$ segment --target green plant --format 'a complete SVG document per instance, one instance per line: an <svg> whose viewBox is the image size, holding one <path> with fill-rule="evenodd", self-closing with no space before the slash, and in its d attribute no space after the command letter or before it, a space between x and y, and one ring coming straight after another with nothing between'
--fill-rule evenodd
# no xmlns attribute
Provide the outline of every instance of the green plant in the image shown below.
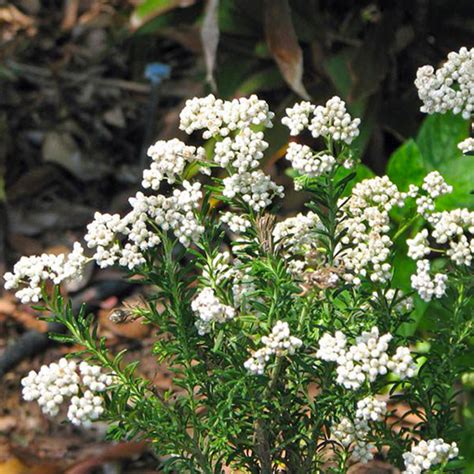
<svg viewBox="0 0 474 474"><path fill-rule="evenodd" d="M97 213L85 238L99 266L120 265L155 291L146 304L130 311L158 329L153 354L172 369L176 390L160 390L135 374L138 361L124 366L123 353L111 355L102 339L98 338L93 317L81 312L76 316L57 288L50 292L45 280L55 283L78 276L88 259L78 243L70 256L23 257L6 277L6 288L15 288L22 301L44 301L38 308L66 326L69 334L52 337L83 346L88 363L77 365L64 361L29 374L23 382L25 399L38 401L47 414L55 414L62 403L73 394L68 416L74 423L89 424L100 417L110 422L109 436L114 439L139 438L150 440L166 471L220 473L227 466L247 472L347 472L349 465L381 456L412 474L436 468L437 472L458 472L465 464L457 449L460 421L456 411L457 381L469 368L469 342L472 335L474 213L466 208L447 210L435 207L453 190L434 166L413 176L418 185L403 180L402 191L388 176L357 180L357 161L351 145L359 132L360 120L351 118L342 100L334 96L323 107L304 102L287 109L283 122L294 136L309 135L313 147L292 140L287 150L296 189L308 192L307 212L278 222L269 205L283 197L283 189L257 168L268 147L263 131L272 125L273 114L266 103L256 97L225 102L212 96L188 101L180 116L181 127L188 135L199 131L210 144L206 150L175 140L157 142L148 150L153 163L143 174L143 191L130 199L132 210L125 217ZM412 300L415 295L418 303L437 302L427 317L436 322L424 329L423 338L410 329L418 312ZM417 263L405 293L396 281L400 261L406 254ZM412 141L390 162L400 181L406 178L403 159L419 155ZM205 186L188 180L199 171L208 176ZM426 129L421 131L418 146L429 149ZM172 191L159 193L164 180ZM415 425L404 422L409 414L416 418Z"/></svg>

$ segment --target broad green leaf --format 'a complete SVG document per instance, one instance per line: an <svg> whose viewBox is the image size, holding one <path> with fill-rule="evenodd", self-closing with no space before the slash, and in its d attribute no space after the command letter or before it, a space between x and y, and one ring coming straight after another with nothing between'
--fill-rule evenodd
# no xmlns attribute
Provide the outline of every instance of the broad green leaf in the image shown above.
<svg viewBox="0 0 474 474"><path fill-rule="evenodd" d="M459 207L467 207L474 210L474 197L471 193L474 189L474 162L471 157L463 155L456 145L468 136L469 123L459 115L449 113L445 114L434 114L429 116L424 120L417 138L417 142L427 173L433 170L439 171L449 184L453 186L453 192L437 200L437 209L441 210Z"/></svg>
<svg viewBox="0 0 474 474"><path fill-rule="evenodd" d="M470 209L474 209L474 176L474 158L467 156L461 156L445 162L439 167L439 171L448 183L453 186L453 192L438 199L437 206L440 210L445 209L450 209L462 207L466 207Z"/></svg>
<svg viewBox="0 0 474 474"><path fill-rule="evenodd" d="M410 184L420 185L426 173L426 169L423 158L418 146L414 140L410 139L400 146L390 157L387 166L387 174L393 183L394 182L401 190L407 190Z"/></svg>
<svg viewBox="0 0 474 474"><path fill-rule="evenodd" d="M421 127L416 140L417 144L422 155L428 171L437 170L441 172L440 167L455 160L462 158L462 154L456 145L468 136L468 121L463 119L460 115L455 115L451 113L429 115L424 121Z"/></svg>

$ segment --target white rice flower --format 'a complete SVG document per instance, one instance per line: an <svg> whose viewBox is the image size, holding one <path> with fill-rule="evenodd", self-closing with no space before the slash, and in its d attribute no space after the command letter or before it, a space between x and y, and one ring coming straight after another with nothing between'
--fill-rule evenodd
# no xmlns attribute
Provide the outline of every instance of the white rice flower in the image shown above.
<svg viewBox="0 0 474 474"><path fill-rule="evenodd" d="M420 474L429 470L433 467L456 457L459 455L459 451L455 442L449 444L440 438L438 439L432 439L427 441L423 440L413 446L411 451L404 453L403 456L406 470L402 472L405 474Z"/></svg>
<svg viewBox="0 0 474 474"><path fill-rule="evenodd" d="M215 146L213 159L216 164L224 168L231 166L236 172L241 173L257 168L260 164L260 162L264 155L264 151L268 148L268 143L263 138L264 136L262 132L255 132L248 128L244 128L234 137L227 137L222 140L217 142Z"/></svg>
<svg viewBox="0 0 474 474"><path fill-rule="evenodd" d="M460 113L465 119L470 119L474 106L474 48L469 49L463 47L457 52L450 52L445 63L441 67L436 70L430 65L418 68L415 84L418 90L418 94L423 103L420 109L422 112L430 114L451 111L456 114Z"/></svg>
<svg viewBox="0 0 474 474"><path fill-rule="evenodd" d="M286 157L292 164L293 169L302 175L306 175L310 177L318 177L326 173L328 173L332 170L336 163L336 159L331 155L324 153L316 154L310 147L293 142L291 142L288 147Z"/></svg>
<svg viewBox="0 0 474 474"><path fill-rule="evenodd" d="M147 153L152 158L152 163L149 169L144 170L143 177L142 186L146 189L150 188L154 190L158 190L162 181L166 180L169 184L173 184L178 176L182 176L186 166L192 162L205 160L205 150L201 147L188 146L178 139L173 139L168 141L161 140L149 147Z"/></svg>
<svg viewBox="0 0 474 474"><path fill-rule="evenodd" d="M348 389L356 390L366 382L374 382L378 375L384 375L390 370L394 371L400 378L412 377L415 373L413 369L412 360L408 349L399 347L393 357L389 357L388 350L392 335L388 333L380 336L378 328L374 326L369 332L365 331L356 338L355 344L348 347L346 336L338 331L335 336L324 334L319 342L319 349L316 354L317 358L327 361L336 362L337 382Z"/></svg>
<svg viewBox="0 0 474 474"><path fill-rule="evenodd" d="M474 137L468 137L457 145L461 152L466 155L468 154L472 154L474 151Z"/></svg>
<svg viewBox="0 0 474 474"><path fill-rule="evenodd" d="M197 320L195 324L199 334L202 335L209 333L213 323L217 323L221 324L235 317L235 309L230 306L222 304L217 297L213 289L207 286L200 291L190 304L192 309L199 319Z"/></svg>
<svg viewBox="0 0 474 474"><path fill-rule="evenodd" d="M260 375L263 374L266 364L272 355L279 357L286 355L290 355L294 354L296 350L302 346L302 341L298 338L290 335L290 331L288 323L280 321L277 321L272 330L269 336L262 337L261 341L264 347L254 352L250 358L244 363L244 367L252 374Z"/></svg>
<svg viewBox="0 0 474 474"><path fill-rule="evenodd" d="M282 123L290 129L290 135L294 136L300 133L309 126L310 122L310 117L314 111L316 107L309 102L303 101L304 102L296 103L293 107L285 109L286 115L282 120Z"/></svg>
<svg viewBox="0 0 474 474"><path fill-rule="evenodd" d="M283 187L275 184L268 175L264 174L261 170L231 175L223 180L224 187L223 191L223 195L230 199L239 198L247 204L253 211L257 213L261 211L271 204L272 200L275 196L283 197Z"/></svg>
<svg viewBox="0 0 474 474"><path fill-rule="evenodd" d="M206 97L189 99L180 114L180 128L189 134L197 130L204 130L203 135L203 139L208 139L214 136L219 136L226 137L231 132L254 126L262 125L266 127L271 127L274 114L270 111L267 103L263 100L259 100L257 96L253 95L248 98L241 98L230 101L224 101L220 99L216 99L212 94Z"/></svg>
<svg viewBox="0 0 474 474"><path fill-rule="evenodd" d="M251 222L245 217L234 213L229 211L221 215L220 221L228 225L231 231L238 234L241 234L248 230L251 226Z"/></svg>
<svg viewBox="0 0 474 474"><path fill-rule="evenodd" d="M88 261L84 254L82 246L77 242L75 242L71 253L58 255L44 254L37 256L23 257L14 265L13 272L8 272L4 275L5 285L5 289L9 290L14 289L18 289L15 294L23 303L37 302L41 299L42 283L48 280L57 285L65 281L77 280L81 278L83 269Z"/></svg>
<svg viewBox="0 0 474 474"><path fill-rule="evenodd" d="M360 119L356 118L352 119L346 109L345 103L339 97L335 96L326 102L325 106L318 106L314 111L314 115L311 121L309 128L315 138L321 136L327 138L331 138L336 141L341 141L350 144L359 134Z"/></svg>

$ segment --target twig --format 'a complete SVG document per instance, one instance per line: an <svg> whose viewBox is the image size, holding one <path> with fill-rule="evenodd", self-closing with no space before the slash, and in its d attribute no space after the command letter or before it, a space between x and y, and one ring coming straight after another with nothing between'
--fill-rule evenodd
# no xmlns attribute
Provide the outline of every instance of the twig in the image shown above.
<svg viewBox="0 0 474 474"><path fill-rule="evenodd" d="M51 322L48 324L48 333L42 333L34 330L27 331L23 334L10 346L0 355L0 380L8 372L14 368L23 360L40 353L54 342L48 336L49 332L59 333L63 333L65 329L63 325L59 323ZM84 303L86 307L86 311L90 312L95 310L99 307L100 301L111 296L115 295L123 297L132 291L133 285L128 282L120 280L109 280L107 281L102 281L72 297L71 301L72 305L73 311L77 312Z"/></svg>
<svg viewBox="0 0 474 474"><path fill-rule="evenodd" d="M6 65L15 74L26 77L36 76L42 78L49 78L58 77L78 82L87 81L101 86L114 87L139 93L148 94L150 93L151 87L149 84L121 79L105 78L92 76L88 73L80 73L65 71L54 72L47 68L20 63L12 60L6 61Z"/></svg>

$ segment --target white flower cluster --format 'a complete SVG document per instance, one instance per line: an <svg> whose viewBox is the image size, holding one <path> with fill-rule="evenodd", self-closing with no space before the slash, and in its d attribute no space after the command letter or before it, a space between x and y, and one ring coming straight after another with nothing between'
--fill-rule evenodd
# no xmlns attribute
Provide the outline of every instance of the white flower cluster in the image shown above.
<svg viewBox="0 0 474 474"><path fill-rule="evenodd" d="M147 153L152 158L152 163L149 169L144 170L142 184L143 188L148 189L158 190L162 181L165 180L170 184L175 183L177 176L182 176L187 164L196 161L203 161L205 158L205 150L201 147L188 146L178 139L174 139L167 141L161 140L150 146Z"/></svg>
<svg viewBox="0 0 474 474"><path fill-rule="evenodd" d="M444 113L450 110L456 114L461 113L464 119L469 119L474 109L474 48L470 49L463 47L457 52L450 52L445 63L441 67L436 70L431 66L424 66L418 69L415 84L418 90L418 94L423 103L421 111L428 114L437 113Z"/></svg>
<svg viewBox="0 0 474 474"><path fill-rule="evenodd" d="M169 198L162 195L145 196L141 191L129 199L132 209L123 219L117 214L113 215L96 213L93 221L87 227L88 231L85 238L89 248L95 249L94 260L102 267L110 266L118 262L122 266L132 269L138 265L144 263L143 251L156 246L160 243L160 239L154 230L149 227L149 222L153 222L165 232L171 230L181 243L187 247L192 242L198 240L204 229L198 222L193 211L198 208L202 193L198 182L192 184L187 181L183 181L183 189L175 189ZM120 234L128 240L122 248L119 243Z"/></svg>
<svg viewBox="0 0 474 474"><path fill-rule="evenodd" d="M252 374L260 375L263 374L266 364L272 355L279 357L283 356L287 354L292 355L298 348L302 346L302 341L298 338L290 335L290 331L288 323L280 321L277 321L272 330L269 336L262 337L261 341L264 347L261 348L254 352L252 356L244 363L244 367Z"/></svg>
<svg viewBox="0 0 474 474"><path fill-rule="evenodd" d="M322 228L319 218L314 212L311 211L306 214L300 213L294 217L290 217L276 224L272 232L273 239L277 250L284 249L283 257L288 260L288 270L295 275L300 275L308 264L308 257L312 251L315 252L319 241L316 234L317 230Z"/></svg>
<svg viewBox="0 0 474 474"><path fill-rule="evenodd" d="M276 224L273 230L273 238L277 247L285 247L290 254L295 255L307 252L318 241L315 237L315 231L322 228L319 217L312 210L306 214L300 213L296 216L287 218Z"/></svg>
<svg viewBox="0 0 474 474"><path fill-rule="evenodd" d="M375 446L366 440L370 431L369 422L383 421L387 408L386 403L377 399L371 395L357 402L357 408L354 423L347 417L342 418L332 429L332 437L346 448L350 448L352 459L357 462L366 463L374 458L372 452Z"/></svg>
<svg viewBox="0 0 474 474"><path fill-rule="evenodd" d="M425 256L429 255L431 251L428 239L429 235L428 229L423 229L412 238L407 240L408 250L408 256L415 260L423 259Z"/></svg>
<svg viewBox="0 0 474 474"><path fill-rule="evenodd" d="M260 162L264 155L264 151L268 148L268 143L263 140L264 136L263 132L255 132L248 128L244 128L234 137L227 137L222 140L217 142L215 146L213 159L216 164L223 168L231 167L239 173L243 173L259 166Z"/></svg>
<svg viewBox="0 0 474 474"><path fill-rule="evenodd" d="M209 287L204 287L191 302L191 309L195 312L199 319L194 323L200 336L209 333L211 330L213 323L223 323L234 318L235 316L235 309L230 306L222 304L217 297L213 289Z"/></svg>
<svg viewBox="0 0 474 474"><path fill-rule="evenodd" d="M78 367L76 362L62 358L56 363L42 366L38 372L32 371L21 381L23 387L22 394L24 399L28 401L36 400L44 413L53 416L57 415L62 404L70 398L71 403L68 410L68 419L76 425L90 426L91 422L99 418L104 410L102 397L95 395L106 390L114 383L114 376L101 373L101 367L92 365L84 361Z"/></svg>
<svg viewBox="0 0 474 474"><path fill-rule="evenodd" d="M90 427L93 421L96 421L104 412L103 400L100 396L94 395L93 391L87 390L81 397L75 396L72 397L70 405L68 409L67 417L74 425L79 426Z"/></svg>
<svg viewBox="0 0 474 474"><path fill-rule="evenodd" d="M433 241L442 246L447 244L446 254L454 264L470 266L473 260L474 252L474 213L464 208L434 213L429 217L428 222L432 226L431 237ZM412 238L407 240L409 250L408 254L412 259L417 260L417 272L411 278L413 288L418 291L422 299L429 302L433 297L440 298L445 294L446 288L447 275L438 273L432 277L430 273L430 262L425 257L430 254L429 235L428 229L423 229Z"/></svg>
<svg viewBox="0 0 474 474"><path fill-rule="evenodd" d="M295 136L301 133L303 130L308 128L310 124L310 115L314 113L316 106L307 101L303 101L295 104L293 107L285 109L286 115L282 120L282 124L286 126L290 129L290 135Z"/></svg>
<svg viewBox="0 0 474 474"><path fill-rule="evenodd" d="M349 418L345 417L332 428L332 438L346 448L350 450L351 457L355 462L368 463L373 457L372 451L375 447L372 443L368 442L366 438L369 432L369 427L367 422L358 419L354 424Z"/></svg>
<svg viewBox="0 0 474 474"><path fill-rule="evenodd" d="M13 272L7 272L4 276L6 290L21 288L14 294L20 299L22 303L37 302L41 299L41 282L49 280L57 285L66 280L76 280L80 278L84 267L88 260L84 255L82 246L76 242L71 253L55 255L51 254L44 254L37 256L23 257L14 265Z"/></svg>
<svg viewBox="0 0 474 474"><path fill-rule="evenodd" d="M336 141L342 141L350 144L359 134L360 119L356 118L352 119L346 109L345 103L339 97L335 96L326 102L325 106L320 106L316 107L309 129L315 138L320 136L325 137L330 137Z"/></svg>
<svg viewBox="0 0 474 474"><path fill-rule="evenodd" d="M185 106L180 114L180 129L184 130L188 135L197 130L204 130L203 135L203 139L208 139L214 136L220 136L224 137L228 136L231 132L248 128L253 125L257 126L262 125L266 127L271 127L274 114L270 111L267 103L263 100L259 100L257 96L253 95L248 98L241 98L230 101L224 101L220 99L216 99L212 94L202 98L195 98L187 100Z"/></svg>
<svg viewBox="0 0 474 474"><path fill-rule="evenodd" d="M80 372L83 385L93 392L104 392L108 387L114 383L114 377L109 374L105 374L101 372L101 367L96 365L92 365L86 362L87 361L82 361L79 365L79 372Z"/></svg>
<svg viewBox="0 0 474 474"><path fill-rule="evenodd" d="M346 280L357 285L361 283L361 277L369 277L374 282L378 281L385 282L390 276L391 267L388 261L392 242L388 234L390 227L389 211L395 206L403 206L406 194L399 192L398 188L386 176L363 180L353 188L351 197L343 207L343 211L347 214L347 218L343 221L340 231L345 229L346 234L341 240L342 244L346 247L339 257L346 270L344 276Z"/></svg>
<svg viewBox="0 0 474 474"><path fill-rule="evenodd" d="M459 143L458 147L464 155L471 154L474 152L474 139L473 137L469 137Z"/></svg>
<svg viewBox="0 0 474 474"><path fill-rule="evenodd" d="M426 192L426 195L421 195L416 199L417 211L419 214L428 219L430 215L435 209L435 199L441 196L452 192L452 186L448 185L444 179L438 171L434 171L425 176L422 186L422 190Z"/></svg>
<svg viewBox="0 0 474 474"><path fill-rule="evenodd" d="M430 273L430 263L427 259L417 261L417 272L411 276L411 284L413 289L417 291L421 299L428 302L434 297L436 298L440 298L446 293L446 284L448 277L447 275L441 273L437 273L432 276Z"/></svg>
<svg viewBox="0 0 474 474"><path fill-rule="evenodd" d="M97 264L103 268L114 264L120 257L120 246L117 240L117 234L124 231L125 225L121 218L118 214L111 215L111 214L96 212L93 221L87 225L87 232L84 238L89 248L96 249L93 257Z"/></svg>
<svg viewBox="0 0 474 474"><path fill-rule="evenodd" d="M234 174L228 177L223 180L224 187L223 191L223 195L230 199L239 198L257 213L261 211L271 204L272 199L276 196L283 197L283 187L275 184L268 175L264 174L263 170L256 170L256 171Z"/></svg>
<svg viewBox="0 0 474 474"><path fill-rule="evenodd" d="M233 232L239 234L243 233L251 227L251 223L246 217L236 214L232 212L228 211L220 216L220 221L228 225L229 229Z"/></svg>
<svg viewBox="0 0 474 474"><path fill-rule="evenodd" d="M318 358L325 361L337 362L337 382L346 388L356 390L367 381L373 382L378 375L385 375L389 370L395 373L402 379L415 376L416 366L411 356L408 348L398 347L395 356L390 357L387 353L392 336L388 333L380 337L378 328L374 326L369 332L365 331L357 337L354 345L347 347L347 338L340 330L333 336L327 333L322 336L316 356Z"/></svg>
<svg viewBox="0 0 474 474"><path fill-rule="evenodd" d="M363 399L357 402L356 418L363 421L370 422L383 421L384 418L387 411L387 405L385 401L379 400L373 396L368 396Z"/></svg>
<svg viewBox="0 0 474 474"><path fill-rule="evenodd" d="M292 164L293 169L302 175L306 175L310 177L318 177L331 171L336 163L336 160L333 156L326 153L315 153L309 146L291 142L288 147L286 157Z"/></svg>
<svg viewBox="0 0 474 474"><path fill-rule="evenodd" d="M440 439L422 440L417 444L412 447L411 451L404 453L403 456L406 470L402 472L405 474L420 474L429 470L436 465L444 463L458 456L459 452L457 445L454 442L450 444L446 443L443 439L439 438Z"/></svg>
<svg viewBox="0 0 474 474"><path fill-rule="evenodd" d="M315 138L321 136L325 138L330 138L336 141L342 141L349 144L359 135L360 118L352 119L346 109L345 103L339 97L335 96L326 102L325 106L318 106L316 107L308 102L302 102L291 108L286 108L286 116L282 119L282 123L288 127L291 135L296 135L302 132L305 128L309 129ZM310 121L310 114L314 114L313 115Z"/></svg>
<svg viewBox="0 0 474 474"><path fill-rule="evenodd" d="M77 372L77 364L73 361L69 361L64 358L58 361L58 363L53 363L48 366L45 365L40 368L39 372L31 371L21 382L23 387L22 394L23 398L27 401L31 401L36 400L44 413L53 416L57 415L61 404L68 398L79 393L79 388L80 378Z"/></svg>

